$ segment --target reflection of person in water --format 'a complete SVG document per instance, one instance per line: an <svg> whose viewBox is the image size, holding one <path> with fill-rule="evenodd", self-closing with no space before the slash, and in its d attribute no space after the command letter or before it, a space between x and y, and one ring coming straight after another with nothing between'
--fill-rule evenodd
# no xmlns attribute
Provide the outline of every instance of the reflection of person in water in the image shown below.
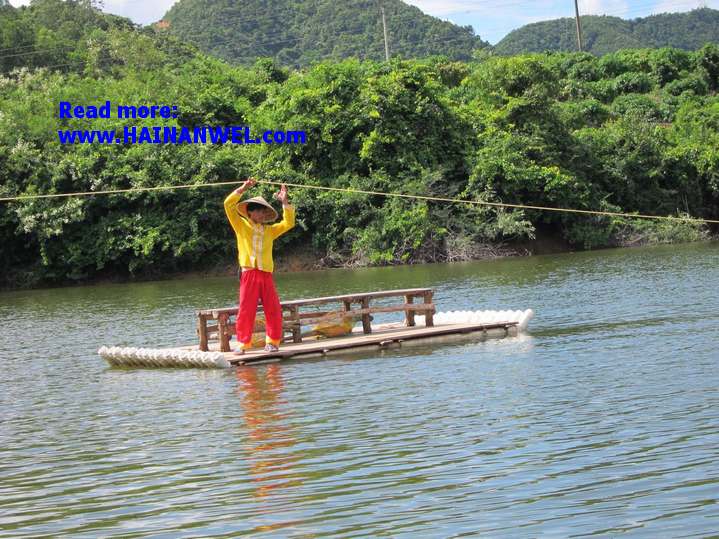
<svg viewBox="0 0 719 539"><path fill-rule="evenodd" d="M238 367L237 372L244 419L248 432L247 459L253 481L258 483L255 492L256 498L264 498L276 490L301 484L298 474L292 471L292 466L298 459L298 455L289 450L297 443L289 429L289 416L279 409L282 404L281 395L284 388L280 364L272 364L265 368L249 367Z"/></svg>

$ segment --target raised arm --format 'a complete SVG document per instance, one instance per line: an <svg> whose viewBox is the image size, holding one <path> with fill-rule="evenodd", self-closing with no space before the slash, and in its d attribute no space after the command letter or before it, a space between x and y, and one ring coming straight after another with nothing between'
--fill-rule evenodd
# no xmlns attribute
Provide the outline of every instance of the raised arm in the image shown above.
<svg viewBox="0 0 719 539"><path fill-rule="evenodd" d="M256 184L256 180L254 178L250 178L239 187L236 189L227 196L224 202L224 206L226 214L234 230L238 230L242 227L247 225L247 221L248 217L246 212L241 212L237 205L242 198L245 192Z"/></svg>
<svg viewBox="0 0 719 539"><path fill-rule="evenodd" d="M282 203L283 211L283 219L278 223L274 224L270 227L273 238L276 238L283 234L295 226L295 208L289 204L289 198L286 185L283 184L279 192L275 194L274 198L278 200Z"/></svg>

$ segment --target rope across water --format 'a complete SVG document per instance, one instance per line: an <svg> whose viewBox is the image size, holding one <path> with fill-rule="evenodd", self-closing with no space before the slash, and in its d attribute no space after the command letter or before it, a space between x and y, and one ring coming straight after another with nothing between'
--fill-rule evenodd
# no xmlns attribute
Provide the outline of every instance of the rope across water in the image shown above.
<svg viewBox="0 0 719 539"><path fill-rule="evenodd" d="M591 215L621 217L643 219L680 221L713 224L719 224L719 220L705 219L690 217L653 215L593 210L588 210L493 202L468 200L443 197L393 193L347 188L341 188L312 185L306 185L266 180L257 180L257 183L272 185L286 185L293 188L318 190L410 199L501 208L522 209ZM146 192L175 190L237 185L243 181L227 181L214 183L132 188L124 189L82 192L36 195L26 195L0 198L0 202L18 202L42 199L50 199Z"/></svg>

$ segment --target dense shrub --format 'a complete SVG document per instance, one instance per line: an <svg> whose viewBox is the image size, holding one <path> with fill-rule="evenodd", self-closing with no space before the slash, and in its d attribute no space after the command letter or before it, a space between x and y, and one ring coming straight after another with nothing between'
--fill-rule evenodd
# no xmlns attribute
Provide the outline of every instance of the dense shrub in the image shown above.
<svg viewBox="0 0 719 539"><path fill-rule="evenodd" d="M78 54L59 70L11 67L0 79L0 196L8 196L215 183L252 175L304 185L459 199L467 201L675 215L682 213L716 219L719 214L719 106L716 93L719 60L716 46L708 46L696 52L634 50L598 58L585 54L537 54L507 58L486 56L473 63L451 62L444 58L379 62L352 60L319 63L304 70L290 71L267 59L248 67L235 67L197 53L162 35L125 26L112 17L84 36L74 26L52 25L76 37ZM193 189L0 204L0 273L3 285L80 281L105 276L153 275L233 262L235 246L221 204L230 187ZM292 188L291 196L298 209L298 226L280 242L313 248L325 265L391 264L485 256L491 246L533 236L536 225L556 232L582 248L631 242L637 233L647 242L695 238L696 229L680 223L672 230L573 214L503 209L499 206L454 204L353 193ZM117 129L131 123L140 126L250 125L255 132L265 129L306 130L308 144L295 146L183 145L59 145L57 129ZM63 100L85 105L105 103L178 105L179 117L165 120L58 119L57 104ZM258 192L269 198L274 188L263 186Z"/></svg>

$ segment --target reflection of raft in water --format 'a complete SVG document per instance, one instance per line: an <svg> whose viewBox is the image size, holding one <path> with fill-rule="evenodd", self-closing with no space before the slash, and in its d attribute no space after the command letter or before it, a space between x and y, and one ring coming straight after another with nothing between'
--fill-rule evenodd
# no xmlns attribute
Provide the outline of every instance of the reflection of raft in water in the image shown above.
<svg viewBox="0 0 719 539"><path fill-rule="evenodd" d="M384 349L413 341L421 342L451 336L471 335L481 339L514 336L525 331L534 311L457 311L436 313L432 299L433 292L429 289L410 289L357 294L283 302L282 307L286 312L283 322L287 336L279 352L249 351L243 355L237 355L230 351L229 340L234 331L232 319L235 309L198 311L198 333L200 340L198 345L161 349L101 347L99 353L111 366L126 367L178 367L225 368L235 365L246 365L278 361L289 358L319 356L334 353L346 353L354 349ZM405 321L374 324L372 314L405 312ZM338 302L343 308L336 311L307 311L300 313L300 308L314 307ZM387 305L386 299L399 296L405 301L399 305ZM385 305L370 306L368 301L380 298ZM424 298L423 302L414 303L416 298ZM352 309L355 303L360 305L360 309ZM302 326L310 328L303 332Z"/></svg>

